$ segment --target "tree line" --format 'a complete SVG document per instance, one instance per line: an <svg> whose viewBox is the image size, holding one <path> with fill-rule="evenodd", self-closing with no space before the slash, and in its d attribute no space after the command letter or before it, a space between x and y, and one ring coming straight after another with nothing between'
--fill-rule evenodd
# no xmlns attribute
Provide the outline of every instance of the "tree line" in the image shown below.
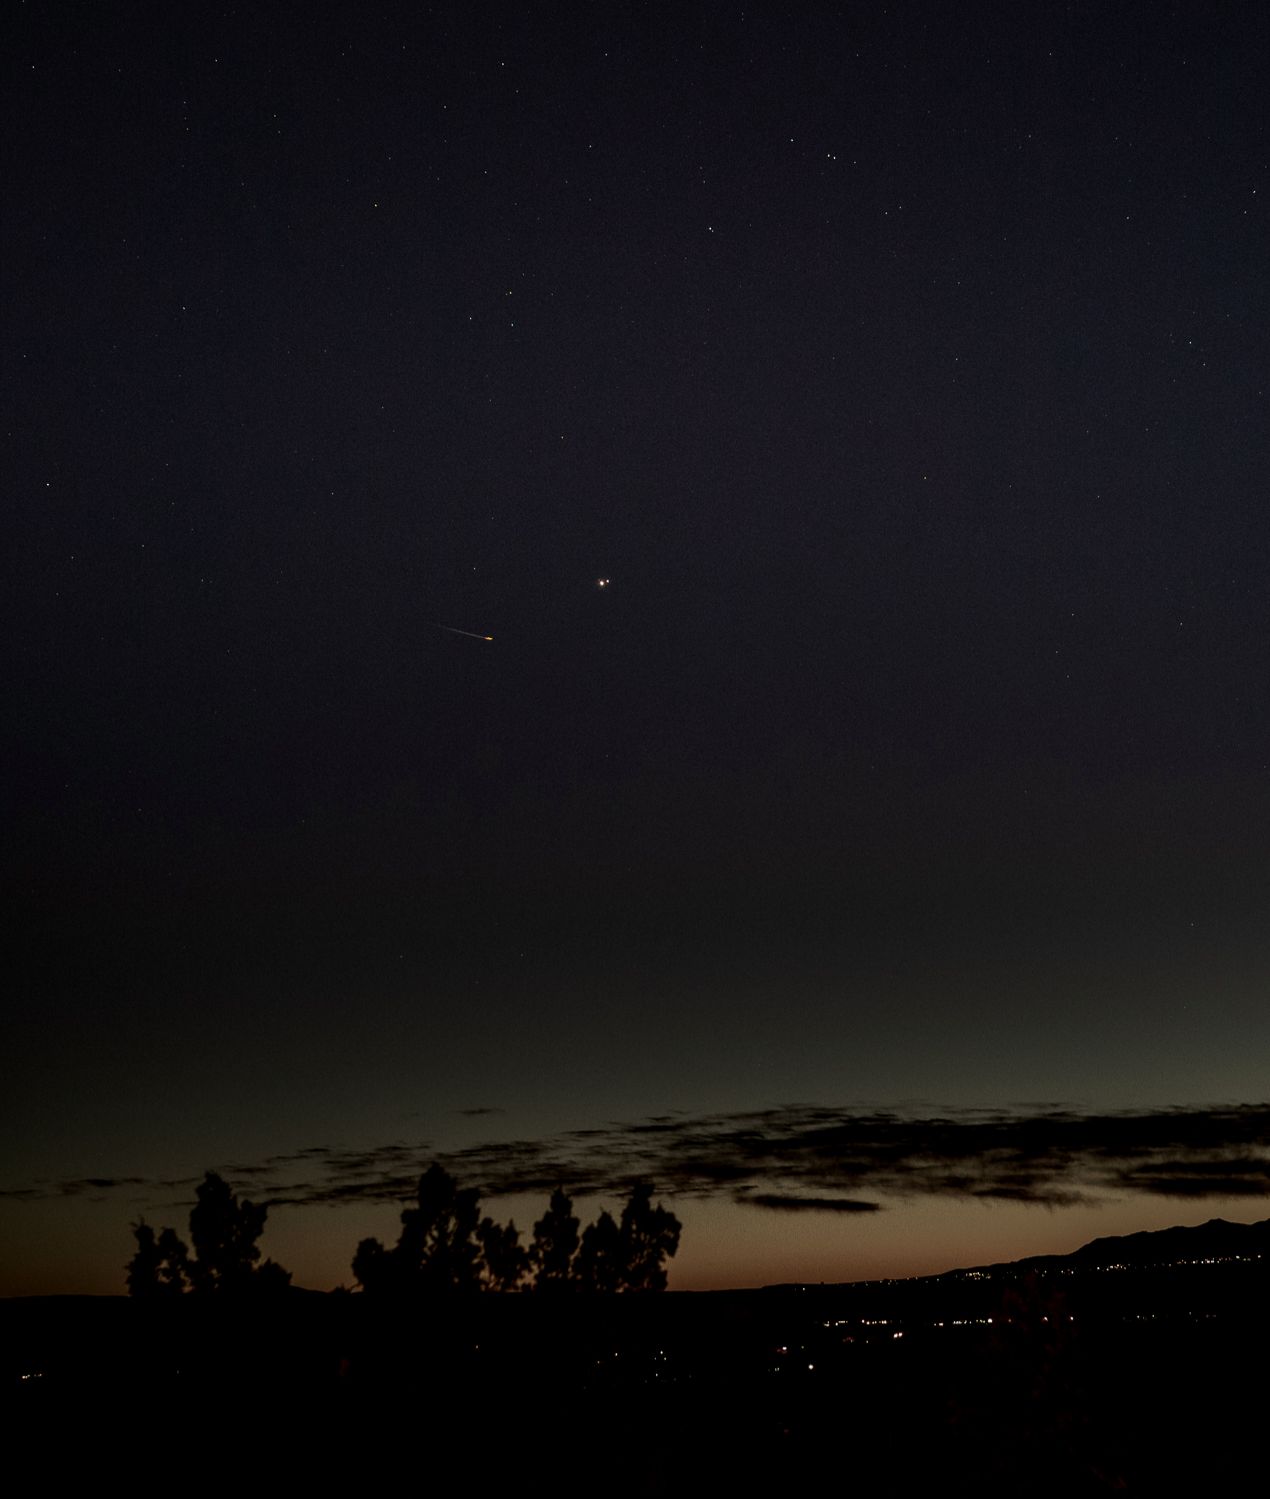
<svg viewBox="0 0 1270 1499"><path fill-rule="evenodd" d="M377 1297L444 1296L476 1292L625 1293L665 1290L668 1262L677 1251L682 1226L673 1213L652 1201L652 1186L637 1181L617 1219L605 1210L583 1230L568 1194L557 1188L526 1244L513 1221L501 1224L482 1214L478 1189L462 1187L436 1163L420 1176L414 1203L402 1211L399 1239L391 1248L374 1238L362 1239L352 1260L352 1274L364 1294ZM127 1291L135 1297L284 1292L292 1275L271 1259L262 1260L258 1243L267 1219L267 1206L239 1199L219 1174L207 1172L189 1216L189 1244L168 1226L157 1232L143 1219L132 1226L137 1248L127 1267Z"/></svg>

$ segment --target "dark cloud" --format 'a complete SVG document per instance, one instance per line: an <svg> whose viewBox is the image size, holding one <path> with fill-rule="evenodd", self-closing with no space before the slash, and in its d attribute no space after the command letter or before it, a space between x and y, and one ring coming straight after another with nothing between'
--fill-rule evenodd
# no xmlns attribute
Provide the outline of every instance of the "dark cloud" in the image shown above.
<svg viewBox="0 0 1270 1499"><path fill-rule="evenodd" d="M277 1206L395 1202L410 1196L421 1172L435 1159L487 1197L546 1194L559 1185L576 1196L623 1195L635 1179L650 1179L667 1194L732 1201L775 1211L865 1212L877 1210L878 1200L936 1196L1057 1208L1129 1195L1205 1198L1270 1196L1270 1104L1103 1113L1047 1105L1029 1110L947 1110L934 1113L793 1105L753 1112L652 1118L530 1139L496 1140L441 1154L425 1142L396 1141L360 1151L318 1146L223 1170L228 1179L246 1179L252 1192ZM192 1182L159 1183L120 1177L18 1185L2 1194L16 1201L130 1187L192 1187Z"/></svg>
<svg viewBox="0 0 1270 1499"><path fill-rule="evenodd" d="M107 1193L125 1187L136 1186L147 1187L153 1184L145 1178L139 1177L92 1177L64 1181L57 1184L45 1195L55 1195L68 1197Z"/></svg>
<svg viewBox="0 0 1270 1499"><path fill-rule="evenodd" d="M1097 1200L1084 1192L1037 1188L1024 1185L1012 1185L1003 1183L986 1187L975 1187L969 1195L981 1200L1009 1202L1053 1208L1086 1204Z"/></svg>
<svg viewBox="0 0 1270 1499"><path fill-rule="evenodd" d="M1119 1183L1130 1190L1155 1195L1185 1198L1221 1196L1270 1196L1270 1161L1247 1156L1240 1158L1220 1155L1211 1159L1201 1158L1157 1160L1141 1166L1130 1166L1119 1175Z"/></svg>
<svg viewBox="0 0 1270 1499"><path fill-rule="evenodd" d="M854 1199L792 1196L764 1193L735 1199L744 1204L776 1211L787 1212L868 1213L880 1210L880 1203Z"/></svg>

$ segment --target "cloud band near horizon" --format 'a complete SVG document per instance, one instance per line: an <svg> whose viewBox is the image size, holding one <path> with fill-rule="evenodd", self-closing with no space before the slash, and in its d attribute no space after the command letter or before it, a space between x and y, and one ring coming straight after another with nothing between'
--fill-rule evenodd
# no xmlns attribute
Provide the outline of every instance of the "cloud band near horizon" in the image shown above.
<svg viewBox="0 0 1270 1499"><path fill-rule="evenodd" d="M888 1200L932 1196L1062 1207L1132 1196L1190 1199L1270 1196L1270 1103L1087 1113L1070 1107L945 1111L923 1115L902 1110L790 1105L760 1111L663 1116L529 1139L508 1139L445 1152L402 1141L361 1150L317 1145L251 1162L225 1163L216 1168L241 1191L274 1207L399 1202L412 1195L420 1173L434 1160L487 1197L548 1193L558 1186L578 1197L622 1195L634 1180L650 1180L667 1195L718 1200L778 1212L873 1213ZM154 1201L161 1192L191 1197L197 1179L152 1179L130 1175L37 1182L0 1191L0 1198L28 1202L75 1195L99 1199L128 1192L130 1201Z"/></svg>

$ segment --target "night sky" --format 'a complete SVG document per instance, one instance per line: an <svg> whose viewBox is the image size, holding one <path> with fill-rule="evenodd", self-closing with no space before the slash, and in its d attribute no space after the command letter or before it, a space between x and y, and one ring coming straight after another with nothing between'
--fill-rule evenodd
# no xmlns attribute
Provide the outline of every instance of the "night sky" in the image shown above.
<svg viewBox="0 0 1270 1499"><path fill-rule="evenodd" d="M343 1282L358 1238L390 1229L411 1174L439 1154L528 1227L557 1176L591 1209L613 1201L633 1160L685 1221L672 1286L923 1272L1074 1245L1098 1233L1270 1212L1270 1112L1270 1044L1270 326L1270 11L1249 4L1068 4L173 6L10 5L3 16L3 876L11 983L0 1038L0 1291L121 1290L135 1216L181 1225L203 1169L275 1202L263 1246L311 1286Z"/></svg>

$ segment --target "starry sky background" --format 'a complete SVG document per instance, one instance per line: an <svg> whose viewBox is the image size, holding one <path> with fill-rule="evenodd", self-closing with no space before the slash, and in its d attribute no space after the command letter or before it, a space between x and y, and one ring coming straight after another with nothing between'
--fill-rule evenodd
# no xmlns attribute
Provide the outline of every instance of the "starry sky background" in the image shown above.
<svg viewBox="0 0 1270 1499"><path fill-rule="evenodd" d="M1270 1178L1261 1123L1212 1136L1227 1107L1266 1100L1270 1045L1267 316L1270 12L1181 4L508 6L9 6L3 26L4 858L12 988L0 1036L0 1291L119 1290L136 1213L178 1223L203 1168L277 1190L265 1247L310 1285L343 1281L358 1237L392 1229L385 1175L449 1151L529 1222L542 1200L516 1197L515 1160L572 1132L818 1106L931 1120L984 1109L1030 1119L1183 1113L1220 1158L1207 1193L1099 1177L1094 1195L880 1185L880 1211L764 1209L708 1175L667 1180L686 1232L671 1284L698 1286L940 1270L1199 1216L1263 1217ZM339 1207L285 1189L301 1151L353 1152L372 1191ZM832 1198L852 1176L783 1163L764 1193ZM1141 1160L1186 1146L1135 1136Z"/></svg>

